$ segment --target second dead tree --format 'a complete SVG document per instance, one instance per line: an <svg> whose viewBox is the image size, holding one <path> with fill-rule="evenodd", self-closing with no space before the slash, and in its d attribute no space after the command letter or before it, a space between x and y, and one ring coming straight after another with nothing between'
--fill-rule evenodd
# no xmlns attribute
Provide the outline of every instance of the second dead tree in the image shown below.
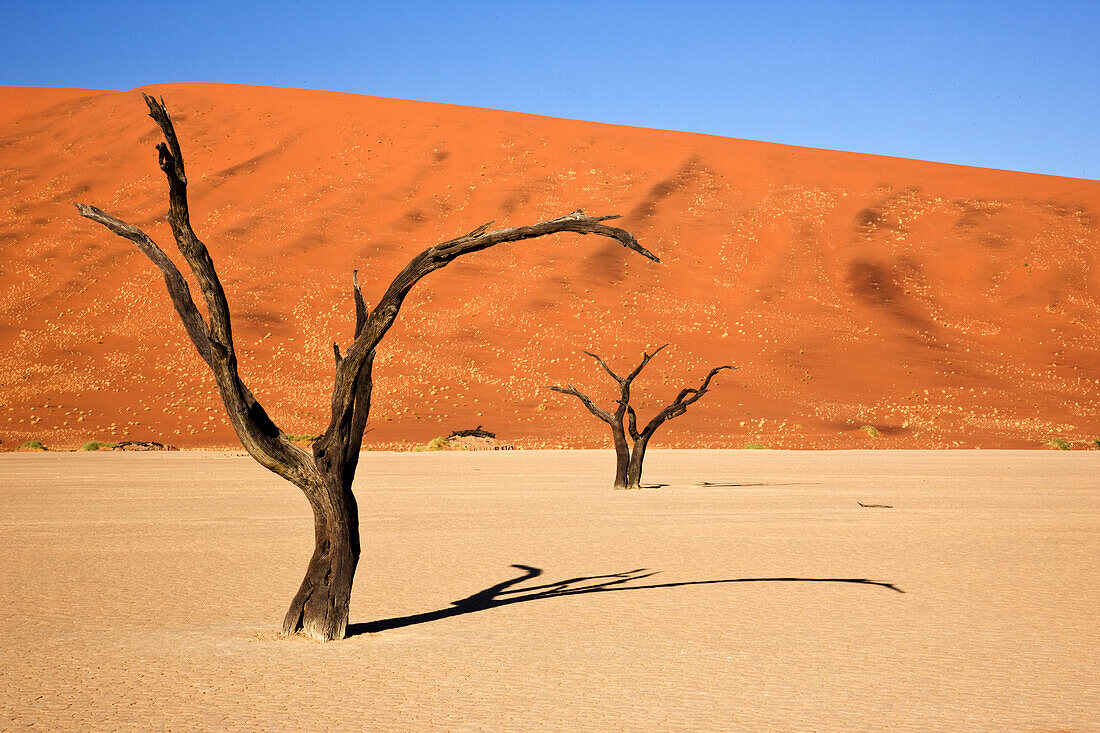
<svg viewBox="0 0 1100 733"><path fill-rule="evenodd" d="M700 399L707 391L711 381L718 372L725 369L736 370L734 366L724 365L713 368L707 375L698 389L684 388L671 404L661 410L639 431L635 411L630 404L632 383L654 356L667 346L666 344L649 353L644 353L641 361L625 378L616 374L600 356L590 352L583 352L595 360L619 384L620 395L615 412L610 412L596 405L591 398L578 390L571 384L565 387L547 386L550 390L578 398L591 413L611 427L616 453L616 470L614 489L639 489L646 448L655 431L668 420L684 414L689 406Z"/></svg>

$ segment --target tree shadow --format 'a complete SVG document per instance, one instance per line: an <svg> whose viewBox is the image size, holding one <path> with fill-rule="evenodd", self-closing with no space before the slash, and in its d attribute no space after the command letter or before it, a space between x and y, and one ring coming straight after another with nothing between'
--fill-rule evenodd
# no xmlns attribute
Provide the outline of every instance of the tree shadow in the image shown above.
<svg viewBox="0 0 1100 733"><path fill-rule="evenodd" d="M891 583L855 578L812 578L778 577L742 578L626 585L631 582L654 576L659 572L639 569L617 573L570 578L556 582L521 588L511 587L542 575L541 568L516 564L511 566L524 571L519 576L506 580L452 603L450 607L428 612L361 623L349 624L346 636L379 632L436 621L516 603L574 595L622 591L656 589L686 586L739 583L772 582L844 583L882 587L901 594L905 592Z"/></svg>
<svg viewBox="0 0 1100 733"><path fill-rule="evenodd" d="M785 483L765 482L743 483L725 483L705 482L705 481L694 485L701 487L712 488L740 488L770 486L783 486L812 485L805 482L789 482ZM664 483L657 483L653 484L643 484L638 487L640 489L657 489L669 487L672 484ZM689 484L681 484L680 486L686 487Z"/></svg>
<svg viewBox="0 0 1100 733"><path fill-rule="evenodd" d="M805 482L793 482L781 483L769 482L739 483L725 483L705 482L699 482L698 486L712 488L740 488L751 487L776 486L816 485Z"/></svg>

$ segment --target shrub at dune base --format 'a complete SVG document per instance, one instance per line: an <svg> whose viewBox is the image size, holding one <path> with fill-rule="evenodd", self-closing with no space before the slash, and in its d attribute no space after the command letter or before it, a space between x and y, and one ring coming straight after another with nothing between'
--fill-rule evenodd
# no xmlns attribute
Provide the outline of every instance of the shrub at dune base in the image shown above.
<svg viewBox="0 0 1100 733"><path fill-rule="evenodd" d="M452 445L448 439L442 436L439 436L423 446L417 446L412 449L416 452L437 451L466 450L461 446Z"/></svg>
<svg viewBox="0 0 1100 733"><path fill-rule="evenodd" d="M88 451L111 450L115 448L117 444L115 443L96 441L93 440L85 443L81 446L80 451Z"/></svg>

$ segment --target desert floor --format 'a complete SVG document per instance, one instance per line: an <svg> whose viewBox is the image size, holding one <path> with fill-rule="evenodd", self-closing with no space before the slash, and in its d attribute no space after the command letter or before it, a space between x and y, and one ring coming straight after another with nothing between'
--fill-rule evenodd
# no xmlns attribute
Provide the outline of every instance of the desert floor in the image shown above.
<svg viewBox="0 0 1100 733"><path fill-rule="evenodd" d="M0 729L238 730L270 728L392 730L1100 730L1100 585L1096 563L1100 553L1100 454L1084 452L816 452L651 450L645 478L657 489L613 492L609 451L364 454L358 480L363 542L348 639L326 645L275 633L307 562L313 540L308 505L298 492L239 453L83 454L0 454L0 585L7 617L0 643Z"/></svg>

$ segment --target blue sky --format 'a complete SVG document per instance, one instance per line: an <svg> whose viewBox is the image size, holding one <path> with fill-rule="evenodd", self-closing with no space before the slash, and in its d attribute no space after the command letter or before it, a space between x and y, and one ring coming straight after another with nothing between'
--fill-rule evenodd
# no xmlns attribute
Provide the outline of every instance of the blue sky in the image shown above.
<svg viewBox="0 0 1100 733"><path fill-rule="evenodd" d="M391 2L179 2L0 0L0 86L55 86L122 89L158 82L211 81L321 89L521 111L546 115L1094 179L1100 179L1100 0L1069 2L904 2L690 1L584 2L395 0Z"/></svg>

